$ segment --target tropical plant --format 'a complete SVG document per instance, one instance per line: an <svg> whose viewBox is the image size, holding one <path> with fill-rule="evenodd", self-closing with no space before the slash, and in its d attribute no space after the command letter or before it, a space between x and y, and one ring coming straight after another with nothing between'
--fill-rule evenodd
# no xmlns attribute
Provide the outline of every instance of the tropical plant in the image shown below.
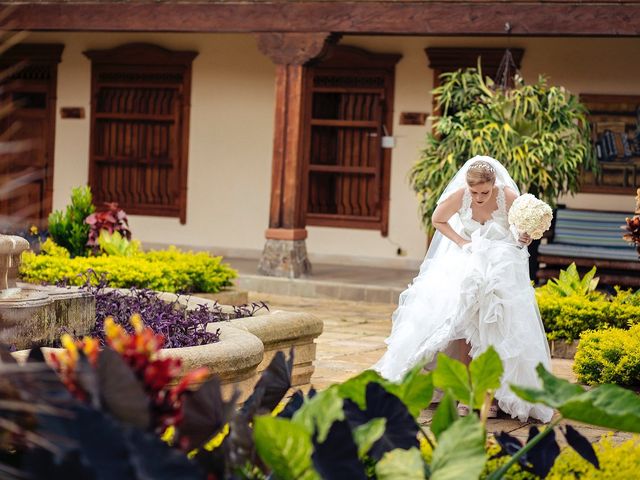
<svg viewBox="0 0 640 480"><path fill-rule="evenodd" d="M562 87L549 86L545 78L541 76L536 83L527 86L520 77L516 77L514 88L507 90L493 88L493 81L484 77L479 67L441 75L442 84L433 91L441 116L437 118L432 131L427 134L426 145L419 160L410 171L410 181L419 198L423 225L430 232L434 232L430 220L438 198L450 180L464 162L475 155L490 155L503 163L522 191L534 194L553 206L561 194L577 192L582 168L595 169L597 165L591 144L585 107L579 102L578 97L569 93Z"/></svg>
<svg viewBox="0 0 640 480"><path fill-rule="evenodd" d="M202 369L177 380L177 364L158 357L161 339L134 319L134 334L128 334L114 323L106 323L108 346L101 351L96 340L86 339L75 342L65 337L66 353L53 359L63 383L43 364L43 352L32 350L28 364L16 366L7 351L0 348L1 400L18 398L33 400L30 408L5 400L0 411L0 429L12 428L16 435L5 439L9 446L0 460L12 464L0 466L15 477L82 479L91 478L218 479L369 479L475 479L482 474L487 459L484 417L503 368L497 353L491 349L474 360L469 368L440 354L436 370L425 375L417 365L400 383L390 383L369 370L340 385L333 386L320 393L311 390L307 396L297 390L283 407L281 401L292 385L293 352L286 361L284 353L278 351L240 410L233 408L238 396L224 397L217 377L204 381ZM540 433L534 426L526 446L504 432L495 437L508 458L486 477L493 480L517 469L544 474L559 452L553 427L563 418L634 432L640 431L640 398L612 384L587 391L556 378L539 365L542 389L512 388L526 400L554 406L561 415ZM598 467L599 458L587 440L569 426L563 430L568 442L582 457ZM435 384L449 397L436 409L430 431L417 424L418 413L430 403ZM481 414L458 418L453 402L456 398L480 408ZM153 435L162 431L163 442ZM54 446L47 438L59 439Z"/></svg>
<svg viewBox="0 0 640 480"><path fill-rule="evenodd" d="M207 369L197 369L180 378L180 360L159 357L158 352L163 340L134 320L135 333L131 336L115 324L107 324L108 346L99 350L97 341L88 338L75 342L66 337L64 352L50 357L60 377L44 363L44 353L39 350L31 350L28 364L18 366L7 351L1 346L3 386L0 390L2 404L0 429L11 428L15 437L8 439L9 447L2 451L0 469L3 478L70 479L151 478L161 480L178 478L188 480L206 478L206 473L185 455L188 449L199 446L223 428L237 398L223 400L219 380L214 378L204 381L208 374ZM174 448L157 438L168 426L176 429ZM8 404L9 395L17 396L21 403ZM202 383L197 391L192 386ZM13 418L11 425L5 418Z"/></svg>
<svg viewBox="0 0 640 480"><path fill-rule="evenodd" d="M591 295L595 292L600 278L595 277L596 271L595 266L581 278L575 263L573 261L565 271L561 269L558 278L551 279L542 287L538 291L549 293L561 297L565 297L575 295L597 297L602 295Z"/></svg>
<svg viewBox="0 0 640 480"><path fill-rule="evenodd" d="M556 409L559 414L540 432L534 425L530 430L529 439L523 447L519 441L504 432L496 438L502 446L506 454L513 454L510 460L488 477L488 480L498 480L517 462L524 467L533 462L534 471L543 477L548 473L560 451L554 438L554 428L566 419L614 429L640 433L640 398L634 393L612 384L606 384L587 390L580 386L555 377L540 364L536 369L542 382L542 388L534 388L511 386L512 390L521 398L532 403L541 403ZM567 425L562 431L568 444L585 459L598 468L598 459L590 443L574 429Z"/></svg>
<svg viewBox="0 0 640 480"><path fill-rule="evenodd" d="M127 216L123 209L119 208L117 202L105 202L106 210L93 213L87 216L85 221L90 227L87 242L87 246L92 247L94 251L98 250L100 236L102 235L102 231L106 231L110 235L117 233L120 237L127 240L131 240L131 232L129 228Z"/></svg>
<svg viewBox="0 0 640 480"><path fill-rule="evenodd" d="M71 202L66 208L65 212L58 210L51 213L48 219L49 233L55 242L59 245L67 249L73 257L86 255L87 251L86 245L90 227L84 220L96 210L92 202L92 195L89 186L82 186L72 189Z"/></svg>

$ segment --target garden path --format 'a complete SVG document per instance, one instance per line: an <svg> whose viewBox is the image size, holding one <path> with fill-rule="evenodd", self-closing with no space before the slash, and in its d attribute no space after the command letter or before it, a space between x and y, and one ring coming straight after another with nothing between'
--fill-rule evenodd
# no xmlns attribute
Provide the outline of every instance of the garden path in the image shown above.
<svg viewBox="0 0 640 480"><path fill-rule="evenodd" d="M312 313L324 321L324 331L317 340L317 352L312 385L318 389L322 389L334 383L345 381L371 366L378 360L385 350L384 339L389 335L391 324L390 319L396 305L384 303L359 302L318 298L298 297L250 292L250 301L265 300L273 310L302 311ZM489 432L506 431L526 441L531 423L523 423L512 418L489 419L487 426ZM552 371L558 376L575 382L571 360L552 359ZM593 443L609 430L569 422ZM424 425L429 425L434 408L423 410L419 421ZM632 435L624 432L613 432L614 438L620 442Z"/></svg>

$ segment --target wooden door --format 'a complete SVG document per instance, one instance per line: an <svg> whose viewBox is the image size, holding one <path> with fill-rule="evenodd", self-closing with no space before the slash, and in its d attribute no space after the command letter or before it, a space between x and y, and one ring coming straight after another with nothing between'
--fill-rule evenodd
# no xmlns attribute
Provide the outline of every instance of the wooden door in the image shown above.
<svg viewBox="0 0 640 480"><path fill-rule="evenodd" d="M168 50L152 44L127 44L111 49L84 52L92 60L92 102L89 179L96 203L116 202L130 214L178 217L182 223L186 223L187 179L191 74L191 64L198 52Z"/></svg>
<svg viewBox="0 0 640 480"><path fill-rule="evenodd" d="M9 113L1 119L3 139L11 142L12 149L0 156L0 228L6 232L21 232L33 225L44 228L52 206L56 96L57 64L60 60L63 46L55 44L22 44L11 49L2 57L1 68L6 69L20 62L23 66L14 73L3 86L2 104L9 107Z"/></svg>
<svg viewBox="0 0 640 480"><path fill-rule="evenodd" d="M306 223L310 225L381 230L382 236L387 234L388 222L391 150L382 148L382 137L392 133L394 71L399 55L374 54L352 47L338 46L321 62L309 69L306 89L308 97L305 144L305 169Z"/></svg>
<svg viewBox="0 0 640 480"><path fill-rule="evenodd" d="M349 91L328 88L315 91L313 98L313 114L310 121L311 131L309 158L309 190L307 214L317 220L330 217L336 219L380 222L381 210L382 149L380 143L383 112L384 92L378 89L353 89Z"/></svg>

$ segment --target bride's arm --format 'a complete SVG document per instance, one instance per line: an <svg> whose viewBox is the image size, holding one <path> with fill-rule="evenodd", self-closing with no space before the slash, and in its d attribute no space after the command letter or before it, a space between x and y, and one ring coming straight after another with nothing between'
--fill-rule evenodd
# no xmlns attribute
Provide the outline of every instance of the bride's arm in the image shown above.
<svg viewBox="0 0 640 480"><path fill-rule="evenodd" d="M451 226L448 222L451 217L457 212L459 211L462 205L462 200L464 189L460 189L452 194L437 206L431 218L433 226L441 233L459 246L461 247L465 244L470 243L469 241L458 234Z"/></svg>
<svg viewBox="0 0 640 480"><path fill-rule="evenodd" d="M505 195L506 211L509 211L513 203L518 196L518 195L515 191L508 187L504 188ZM520 244L527 246L531 244L532 240L529 235L525 234L520 235L518 240Z"/></svg>

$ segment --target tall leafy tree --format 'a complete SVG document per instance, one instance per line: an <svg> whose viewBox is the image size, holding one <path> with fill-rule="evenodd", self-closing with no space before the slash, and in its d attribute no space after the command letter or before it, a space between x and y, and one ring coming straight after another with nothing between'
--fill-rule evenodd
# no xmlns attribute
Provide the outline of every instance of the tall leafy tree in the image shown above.
<svg viewBox="0 0 640 480"><path fill-rule="evenodd" d="M526 85L521 77L516 76L513 88L507 89L496 88L492 80L483 76L480 67L443 74L441 86L433 90L441 116L437 117L432 131L427 134L426 146L409 174L411 185L419 197L422 222L428 233L434 233L430 220L438 198L454 174L466 160L476 155L489 155L503 163L523 192L531 192L554 206L559 195L577 192L582 169L596 169L597 165L590 139L590 129L586 118L587 112L577 97L561 87L550 86L542 75L535 84Z"/></svg>

